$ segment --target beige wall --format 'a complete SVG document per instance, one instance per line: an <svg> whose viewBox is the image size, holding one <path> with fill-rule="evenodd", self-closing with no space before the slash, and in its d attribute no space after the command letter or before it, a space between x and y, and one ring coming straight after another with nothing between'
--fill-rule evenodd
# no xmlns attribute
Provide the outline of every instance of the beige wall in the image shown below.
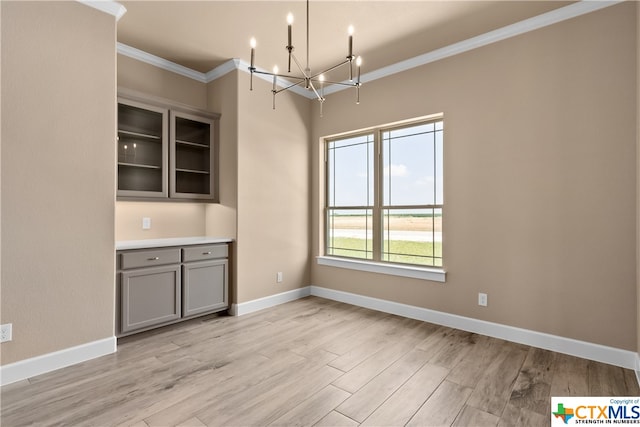
<svg viewBox="0 0 640 427"><path fill-rule="evenodd" d="M115 49L116 23L114 17L75 2L4 2L0 2L2 42L1 124L2 148L1 182L2 232L1 323L13 323L13 341L1 344L2 365L20 360L114 336L114 270L115 118L116 68Z"/></svg>
<svg viewBox="0 0 640 427"><path fill-rule="evenodd" d="M219 166L219 203L206 205L206 235L236 238L237 220L237 166L238 104L238 72L231 72L207 85L207 106L210 111L221 113L220 127Z"/></svg>
<svg viewBox="0 0 640 427"><path fill-rule="evenodd" d="M131 202L117 201L115 210L116 224L116 241L127 240L138 240L177 237L206 236L205 211L205 205L196 203L142 202L135 201ZM142 229L142 217L151 218L151 228L147 230Z"/></svg>
<svg viewBox="0 0 640 427"><path fill-rule="evenodd" d="M238 302L244 302L309 285L309 174L310 152L309 148L310 110L310 100L285 91L277 96L276 111L272 109L271 85L263 80L254 79L254 90L249 92L249 77L247 73L240 73L238 89L239 108L238 129L238 227L237 260ZM276 283L276 272L283 272L284 279L283 283Z"/></svg>
<svg viewBox="0 0 640 427"><path fill-rule="evenodd" d="M636 130L637 116L635 71L637 52L635 3L624 3L377 81L363 84L360 106L353 105L353 92L334 93L325 104L324 119L313 113L313 201L312 216L313 256L321 253L319 236L322 225L321 182L316 178L322 168L320 136L441 112L445 118L445 157L444 260L448 278L445 284L312 265L312 284L629 350L636 350ZM488 292L489 307L477 306L477 292Z"/></svg>

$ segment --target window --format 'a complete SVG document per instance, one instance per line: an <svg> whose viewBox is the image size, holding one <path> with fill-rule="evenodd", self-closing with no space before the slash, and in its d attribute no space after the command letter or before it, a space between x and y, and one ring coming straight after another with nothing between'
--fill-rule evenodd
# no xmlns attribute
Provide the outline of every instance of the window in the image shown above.
<svg viewBox="0 0 640 427"><path fill-rule="evenodd" d="M327 140L326 151L326 255L389 263L406 264L428 267L442 267L443 165L443 122L441 117L408 125L378 128L368 132Z"/></svg>

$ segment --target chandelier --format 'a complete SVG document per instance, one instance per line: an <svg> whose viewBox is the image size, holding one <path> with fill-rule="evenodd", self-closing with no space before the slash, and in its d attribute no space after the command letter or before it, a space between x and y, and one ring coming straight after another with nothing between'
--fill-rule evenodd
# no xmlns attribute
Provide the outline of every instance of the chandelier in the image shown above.
<svg viewBox="0 0 640 427"><path fill-rule="evenodd" d="M288 41L285 47L288 52L288 61L287 74L280 74L277 65L273 67L273 72L258 70L255 66L255 59L256 39L252 37L250 41L251 51L251 62L249 67L250 75L250 90L253 90L253 74L256 73L273 77L273 86L271 91L273 95L273 109L275 109L275 98L278 93L300 86L313 92L320 103L320 113L322 117L322 107L325 100L324 95L324 88L326 84L352 87L356 88L356 104L359 104L359 90L361 85L360 78L360 69L362 61L360 56L356 57L353 53L353 26L348 27L348 53L345 59L330 67L320 72L312 72L309 66L309 0L306 0L306 65L304 69L295 54L292 42L292 32L293 16L290 12L287 17L288 31ZM337 82L326 80L325 74L348 65L348 81ZM278 77L286 78L288 85L277 89L276 82ZM301 75L291 75L291 66L293 60ZM356 78L354 79L353 65L354 59L357 67Z"/></svg>

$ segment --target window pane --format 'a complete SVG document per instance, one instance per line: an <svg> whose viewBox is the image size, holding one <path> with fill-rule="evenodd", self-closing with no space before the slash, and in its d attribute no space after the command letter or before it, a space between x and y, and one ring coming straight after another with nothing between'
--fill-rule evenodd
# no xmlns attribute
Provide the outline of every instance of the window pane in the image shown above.
<svg viewBox="0 0 640 427"><path fill-rule="evenodd" d="M382 133L383 155L383 205L388 206L409 206L442 204L442 129L437 129L441 122L421 125L387 131Z"/></svg>
<svg viewBox="0 0 640 427"><path fill-rule="evenodd" d="M327 226L327 255L342 256L367 259L373 259L373 240L372 242L373 231L372 210L340 209L328 209Z"/></svg>
<svg viewBox="0 0 640 427"><path fill-rule="evenodd" d="M328 142L328 198L329 206L345 207L354 206L371 206L373 202L373 134Z"/></svg>
<svg viewBox="0 0 640 427"><path fill-rule="evenodd" d="M443 176L443 120L400 127L378 128L365 135L350 136L327 142L327 171L326 186L327 190L326 221L326 255L435 267L443 266L442 237ZM374 183L374 176L379 180ZM383 199L374 201L379 196Z"/></svg>
<svg viewBox="0 0 640 427"><path fill-rule="evenodd" d="M383 209L383 247L382 260L391 262L415 264L438 267L442 266L442 209Z"/></svg>
<svg viewBox="0 0 640 427"><path fill-rule="evenodd" d="M393 129L389 131L390 136L393 140L393 138L397 138L404 137L416 134L420 134L434 131L435 127L434 122L431 123L421 124L419 125L401 128Z"/></svg>

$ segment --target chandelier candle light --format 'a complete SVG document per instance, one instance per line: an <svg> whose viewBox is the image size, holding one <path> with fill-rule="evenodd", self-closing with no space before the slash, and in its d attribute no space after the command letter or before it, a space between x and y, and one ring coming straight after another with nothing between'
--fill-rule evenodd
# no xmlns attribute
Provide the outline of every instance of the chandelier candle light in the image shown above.
<svg viewBox="0 0 640 427"><path fill-rule="evenodd" d="M359 104L361 80L360 82L362 60L360 56L356 58L353 54L353 34L354 30L353 26L349 26L348 31L348 54L344 60L318 73L312 73L309 64L309 0L307 0L306 5L307 24L306 33L306 67L303 69L294 53L294 47L292 43L292 32L293 16L290 12L287 16L287 44L285 47L288 52L288 64L287 71L291 74L291 65L292 59L298 68L302 76L280 75L278 67L274 65L273 72L258 70L255 66L255 57L256 39L252 37L250 41L251 51L251 61L249 69L251 75L250 80L250 90L253 90L253 74L256 73L273 77L273 86L272 90L273 98L273 109L275 109L275 98L276 94L290 89L296 86L303 85L308 90L313 91L317 99L320 103L320 113L322 117L322 107L325 100L324 95L324 88L326 84L331 84L351 87L355 87L356 91L356 104ZM325 74L345 65L348 65L349 71L349 77L348 81L338 82L326 81ZM277 77L284 77L291 80L290 85L277 89ZM353 60L356 59L357 77L354 82L353 71ZM316 89L316 84L319 86L320 92Z"/></svg>

